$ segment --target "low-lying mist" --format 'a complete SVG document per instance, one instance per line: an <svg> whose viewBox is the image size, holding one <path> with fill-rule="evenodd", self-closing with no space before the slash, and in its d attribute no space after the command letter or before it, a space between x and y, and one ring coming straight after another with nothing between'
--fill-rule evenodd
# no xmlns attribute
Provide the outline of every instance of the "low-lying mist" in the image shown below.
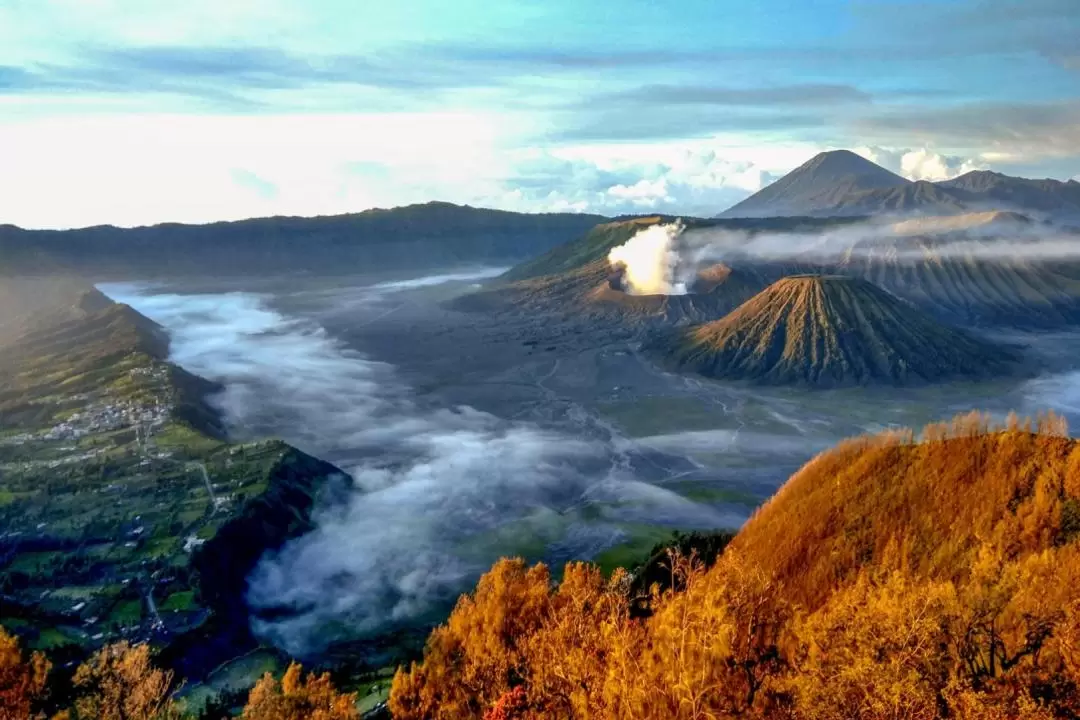
<svg viewBox="0 0 1080 720"><path fill-rule="evenodd" d="M633 443L572 435L535 425L509 422L470 407L427 407L417 402L392 368L343 345L311 320L288 317L270 308L267 297L246 293L184 295L135 286L109 286L102 289L165 326L172 335L172 359L192 372L223 383L226 391L216 400L237 439L277 436L342 467L354 477L356 490L347 504L318 509L317 529L264 559L250 578L249 602L256 611L267 610L253 625L259 635L299 656L315 654L336 640L374 635L417 624L444 608L499 556L511 552L584 558L618 541L621 522L657 522L685 528L733 526L742 518L694 502L635 477L631 460ZM372 292L397 291L399 283L372 287Z"/></svg>

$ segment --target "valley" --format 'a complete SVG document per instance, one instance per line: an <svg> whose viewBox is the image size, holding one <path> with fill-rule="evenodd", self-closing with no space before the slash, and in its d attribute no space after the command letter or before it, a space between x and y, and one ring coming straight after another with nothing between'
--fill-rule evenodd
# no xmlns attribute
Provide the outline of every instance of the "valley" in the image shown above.
<svg viewBox="0 0 1080 720"><path fill-rule="evenodd" d="M1071 388L1066 348L1080 346L1080 334L1028 335L1008 339L1038 365L1057 368L1032 378L995 378L899 389L872 386L823 390L720 382L665 370L643 351L638 335L615 323L572 322L544 312L490 314L458 311L458 300L491 280L497 270L450 268L436 275L380 281L368 275L328 283L264 278L255 293L237 293L206 278L192 294L181 281L161 286L101 286L170 329L176 362L227 387L217 401L236 440L277 436L350 472L359 489L315 530L254 576L256 624L265 639L302 655L358 641L370 648L375 637L438 617L472 576L498 556L513 553L558 565L572 558L592 558L603 564L628 561L676 529L738 528L803 462L848 436L922 424L976 407L998 415L1055 408L1080 420L1060 387ZM333 609L319 599L334 592ZM410 585L422 580L422 598Z"/></svg>
<svg viewBox="0 0 1080 720"><path fill-rule="evenodd" d="M343 687L364 690L366 707L379 711L394 666L420 656L425 638L491 565L509 555L559 568L587 559L608 575L639 566L678 532L736 532L814 457L850 437L917 427L976 408L996 419L1051 410L1080 423L1079 289L1075 264L1010 254L1018 241L1042 249L1046 233L1014 213L902 219L780 218L701 220L646 216L607 222L514 266L506 254L467 249L468 262L347 266L281 272L284 255L217 275L176 266L149 273L135 266L98 267L91 282L70 276L0 276L0 299L12 310L0 325L0 600L8 630L70 666L118 639L153 643L160 661L188 679L188 708L235 702L263 671L279 672L290 659L333 670ZM1053 235L1058 252L1074 235Z"/></svg>

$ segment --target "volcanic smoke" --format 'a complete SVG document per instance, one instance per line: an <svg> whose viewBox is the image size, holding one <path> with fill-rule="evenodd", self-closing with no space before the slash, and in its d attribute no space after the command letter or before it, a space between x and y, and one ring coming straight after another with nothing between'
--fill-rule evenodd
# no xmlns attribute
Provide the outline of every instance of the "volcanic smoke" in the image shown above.
<svg viewBox="0 0 1080 720"><path fill-rule="evenodd" d="M681 222L660 225L653 225L640 231L624 244L614 248L608 253L608 260L612 267L623 270L622 282L624 291L633 295L662 295L685 294L687 290L685 283L676 282L675 277L680 258L677 241L686 228Z"/></svg>

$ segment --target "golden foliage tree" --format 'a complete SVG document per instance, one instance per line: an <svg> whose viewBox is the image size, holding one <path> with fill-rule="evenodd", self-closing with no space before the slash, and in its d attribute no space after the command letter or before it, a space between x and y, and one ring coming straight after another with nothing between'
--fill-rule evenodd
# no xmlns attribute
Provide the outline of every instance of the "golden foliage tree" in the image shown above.
<svg viewBox="0 0 1080 720"><path fill-rule="evenodd" d="M795 632L799 640L795 664L799 671L791 677L798 716L811 720L859 720L866 718L897 720L932 720L939 716L939 699L950 678L949 630L956 612L955 590L947 583L913 584L897 572L879 586L863 576L851 587L835 594L821 609L795 623Z"/></svg>
<svg viewBox="0 0 1080 720"><path fill-rule="evenodd" d="M41 653L35 652L27 656L22 652L17 639L0 627L0 720L26 720L32 716L45 693L47 678L51 665Z"/></svg>
<svg viewBox="0 0 1080 720"><path fill-rule="evenodd" d="M334 688L328 673L316 676L313 672L304 676L301 666L292 662L279 683L270 673L266 673L252 689L242 715L245 720L354 720L359 717L355 694L340 693Z"/></svg>
<svg viewBox="0 0 1080 720"><path fill-rule="evenodd" d="M672 555L673 588L653 591L645 618L629 612L625 577L606 581L595 567L568 564L561 584L554 588L546 568L512 560L499 561L429 640L423 662L395 675L390 702L396 720L532 720L540 718L719 720L731 718L806 720L1012 720L1080 717L1080 445L1066 436L1063 422L1052 416L994 427L988 417L975 413L924 429L919 442L911 431L846 442L809 462L756 514L712 567Z"/></svg>
<svg viewBox="0 0 1080 720"><path fill-rule="evenodd" d="M123 641L103 648L77 669L73 681L80 693L75 704L75 713L77 720L164 720L178 717L180 713L172 698L172 673L155 667L152 661L149 645L133 645Z"/></svg>

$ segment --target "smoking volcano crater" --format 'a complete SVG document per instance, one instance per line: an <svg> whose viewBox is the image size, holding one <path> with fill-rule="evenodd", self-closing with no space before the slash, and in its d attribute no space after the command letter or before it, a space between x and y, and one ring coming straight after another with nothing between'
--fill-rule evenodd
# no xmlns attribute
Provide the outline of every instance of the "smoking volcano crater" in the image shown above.
<svg viewBox="0 0 1080 720"><path fill-rule="evenodd" d="M571 322L595 318L618 330L660 329L719 319L780 278L801 273L845 275L865 279L910 303L947 325L988 328L1057 328L1080 324L1080 264L1076 260L1077 234L1038 224L1014 213L991 212L905 220L860 218L843 219L783 218L681 221L660 216L605 223L581 238L506 272L495 286L455 301L458 308L551 315Z"/></svg>
<svg viewBox="0 0 1080 720"><path fill-rule="evenodd" d="M723 316L764 288L769 283L752 269L736 269L718 262L692 268L678 242L687 227L674 219L658 216L602 224L584 237L508 272L495 287L457 299L454 303L459 309L552 313L569 320L597 320L625 329L639 330L657 326L677 326L711 320Z"/></svg>

